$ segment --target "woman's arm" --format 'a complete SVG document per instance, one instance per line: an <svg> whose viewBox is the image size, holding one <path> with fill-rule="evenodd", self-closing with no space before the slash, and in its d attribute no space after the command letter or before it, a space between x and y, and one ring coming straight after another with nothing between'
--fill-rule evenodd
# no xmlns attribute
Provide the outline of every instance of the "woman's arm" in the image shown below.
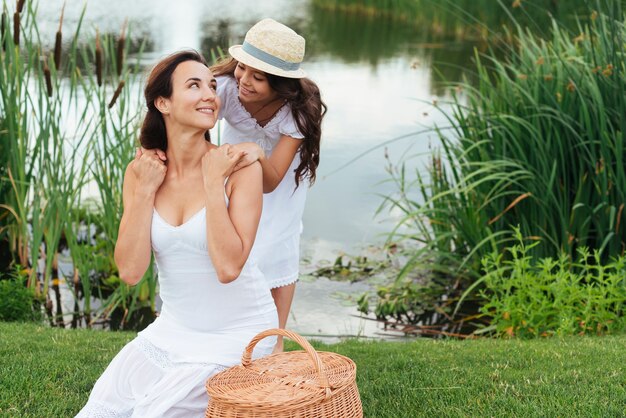
<svg viewBox="0 0 626 418"><path fill-rule="evenodd" d="M155 195L164 178L166 170L164 163L152 152L147 151L128 165L125 175L123 189L123 202L124 208L117 239L114 256L121 280L131 285L135 285L141 280L149 265L151 257L151 223L153 212Z"/></svg>
<svg viewBox="0 0 626 418"><path fill-rule="evenodd" d="M269 157L266 156L264 151L261 147L254 143L243 143L235 145L234 148L245 151L245 155L241 162L236 166L235 171L240 168L255 161L259 161L262 167L263 173L263 193L269 193L276 189L286 174L301 144L302 139L297 139L283 134Z"/></svg>
<svg viewBox="0 0 626 418"><path fill-rule="evenodd" d="M204 184L206 199L207 233L208 251L220 281L224 283L229 283L235 280L240 274L247 260L255 238L261 214L263 186L261 165L257 163L249 165L231 174L232 168L243 156L242 152L228 154L228 146L224 146L208 152L203 159ZM228 207L225 201L225 191L229 198ZM224 186L225 177L228 177L228 183Z"/></svg>

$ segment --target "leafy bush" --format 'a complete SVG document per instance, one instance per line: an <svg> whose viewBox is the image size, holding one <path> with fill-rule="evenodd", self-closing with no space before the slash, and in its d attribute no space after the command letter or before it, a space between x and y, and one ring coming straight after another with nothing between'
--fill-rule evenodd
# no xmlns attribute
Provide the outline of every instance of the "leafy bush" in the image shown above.
<svg viewBox="0 0 626 418"><path fill-rule="evenodd" d="M578 248L576 260L563 252L558 259L546 258L537 259L529 255L529 250L541 243L525 244L518 229L516 233L518 243L501 254L492 254L482 259L486 275L481 280L486 287L479 293L487 302L480 311L492 318L491 325L483 330L509 336L530 337L561 335L609 334L626 330L626 257L622 256L605 265L601 265L601 259L598 250L591 253L585 248Z"/></svg>
<svg viewBox="0 0 626 418"><path fill-rule="evenodd" d="M40 305L35 297L34 291L26 286L26 277L23 277L16 268L16 272L0 281L0 321L36 321L41 320L42 316L40 309Z"/></svg>

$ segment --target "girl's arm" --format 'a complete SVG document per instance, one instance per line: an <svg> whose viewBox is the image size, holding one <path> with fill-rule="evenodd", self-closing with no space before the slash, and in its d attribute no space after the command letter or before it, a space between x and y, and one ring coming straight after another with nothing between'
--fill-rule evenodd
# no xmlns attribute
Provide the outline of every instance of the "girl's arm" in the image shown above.
<svg viewBox="0 0 626 418"><path fill-rule="evenodd" d="M124 208L117 239L114 256L121 280L131 285L137 284L141 279L149 266L151 255L151 223L153 212L155 195L165 176L166 166L153 152L146 151L142 156L137 158L128 165L125 175L123 189L123 204Z"/></svg>
<svg viewBox="0 0 626 418"><path fill-rule="evenodd" d="M245 155L241 162L234 168L236 170L255 161L259 161L263 170L263 193L269 193L276 189L286 174L301 144L302 139L297 139L283 134L269 157L266 156L264 150L258 145L254 143L242 143L234 146L236 149L245 151Z"/></svg>
<svg viewBox="0 0 626 418"><path fill-rule="evenodd" d="M209 255L217 272L218 279L223 283L229 283L235 280L240 274L247 260L255 238L261 214L263 189L262 172L260 164L251 164L231 174L233 168L243 155L242 152L228 154L228 146L223 146L209 151L203 158L204 189L206 196L207 238ZM229 198L228 207L225 201L225 191ZM225 187L224 182L228 176L228 181Z"/></svg>

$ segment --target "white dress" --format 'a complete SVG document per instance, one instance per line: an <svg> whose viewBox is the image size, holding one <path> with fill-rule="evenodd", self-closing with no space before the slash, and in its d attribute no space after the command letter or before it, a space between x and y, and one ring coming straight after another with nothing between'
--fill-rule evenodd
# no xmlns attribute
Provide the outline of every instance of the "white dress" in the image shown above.
<svg viewBox="0 0 626 418"><path fill-rule="evenodd" d="M159 275L160 294L163 304L160 316L119 352L94 386L88 402L76 417L203 417L208 401L204 384L209 377L219 371L239 363L244 349L254 335L269 328L277 327L277 313L269 288L254 260L249 259L239 277L229 284L220 284L207 250L206 229L206 210L202 209L185 223L176 227L169 224L154 211L152 221L151 238ZM271 353L276 339L268 338L260 341L253 353L257 358Z"/></svg>
<svg viewBox="0 0 626 418"><path fill-rule="evenodd" d="M298 278L299 272L300 236L302 232L302 219L309 182L303 179L296 190L295 171L300 163L300 157L298 152L282 181L273 192L264 194L262 215L252 253L259 262L259 267L268 281L271 289L294 283ZM238 97L238 88L235 79L230 76L219 76L217 80L217 93L223 102L219 117L226 121L222 124L219 139L221 143L235 144L245 142L255 142L263 148L267 156L271 155L282 134L298 139L303 139L292 114L291 107L286 103L265 126L261 127L242 105Z"/></svg>

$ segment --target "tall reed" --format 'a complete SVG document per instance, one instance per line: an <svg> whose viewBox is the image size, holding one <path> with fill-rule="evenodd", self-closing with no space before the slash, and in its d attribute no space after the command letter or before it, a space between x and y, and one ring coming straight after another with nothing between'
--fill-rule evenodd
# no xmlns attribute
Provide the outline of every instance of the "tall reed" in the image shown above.
<svg viewBox="0 0 626 418"><path fill-rule="evenodd" d="M78 23L68 48L63 51L63 10L61 10L54 51L46 51L42 46L41 37L54 34L41 34L36 23L36 6L31 2L25 2L22 12L16 11L19 35L11 34L12 25L2 24L4 52L0 53L0 134L3 163L0 181L0 236L8 241L16 263L31 267L29 284L43 298L47 297L56 253L61 237L65 237L71 249L74 266L77 270L76 296L83 296L82 314L88 326L96 318L112 311L118 304L128 316L141 304L154 308L156 280L152 272L138 289L131 289L118 281L114 283L113 296L100 292L103 283L93 278L115 276L116 270L112 257L121 211L121 185L126 164L132 159L138 122L140 94L126 86L136 85L139 71L128 66L127 28L125 23L118 41L115 36L95 37L94 41L85 43L81 33L82 17ZM98 219L103 246L89 250L78 237L78 227ZM78 209L87 202L85 187L92 182L97 183L99 195L93 216ZM92 312L92 296L110 297L96 313ZM36 277L38 261L43 248L45 264L41 282ZM4 3L3 23L7 21L9 7ZM108 263L102 264L101 252L107 254Z"/></svg>
<svg viewBox="0 0 626 418"><path fill-rule="evenodd" d="M501 252L512 240L512 226L518 226L525 239L544 241L544 245L532 247L532 256L555 257L562 253L573 258L578 248L585 247L597 251L600 262L605 264L613 256L623 255L626 247L626 172L625 168L626 102L622 92L626 91L626 68L623 61L626 29L619 3L615 2L603 13L589 10L589 25L580 24L576 33L570 33L553 20L549 38L543 38L526 29L518 28L513 45L506 60L476 55L478 78L475 86L465 83L457 84L452 114L447 117L455 135L439 130L442 147L433 156L427 173L417 173L413 181L402 170L393 172L399 193L388 197L387 203L405 215L392 234L394 239L403 238L415 242L398 279L398 283L411 278L416 270L425 270L447 285L449 296L458 298L467 288L471 291L481 273L480 259L492 252Z"/></svg>
<svg viewBox="0 0 626 418"><path fill-rule="evenodd" d="M38 245L34 255L29 250L30 244L41 240L42 233L38 230L34 231L30 240L28 221L31 214L29 198L33 193L33 181L37 173L37 165L46 149L43 145L48 139L48 132L44 129L40 132L31 134L31 127L36 125L30 103L31 98L29 86L37 83L38 51L34 48L20 48L19 41L20 25L28 25L16 10L13 29L15 35L11 36L11 24L2 25L4 32L2 38L4 42L3 51L0 55L0 119L2 123L3 171L0 207L3 224L2 228L11 251L15 256L18 263L25 267L36 264L39 252ZM5 21L11 13L3 3ZM34 269L28 279L34 288ZM35 100L35 104L43 104ZM40 206L34 203L35 208Z"/></svg>
<svg viewBox="0 0 626 418"><path fill-rule="evenodd" d="M105 308L102 313L106 317L118 308L123 313L119 325L122 329L128 327L128 322L139 309L146 308L151 312L155 310L156 280L156 273L151 267L146 273L142 282L135 287L131 287L120 281L113 258L114 249L123 208L122 201L122 189L124 174L127 166L134 156L142 106L140 90L138 90L140 70L137 63L129 68L126 57L130 46L126 41L129 30L125 21L120 36L116 41L115 36L105 36L89 53L96 58L100 55L108 58L108 65L103 68L96 68L96 72L103 72L102 77L109 80L114 89L100 89L98 99L94 104L94 109L100 121L98 134L93 149L93 163L91 170L99 191L98 210L102 215L100 224L103 236L102 249L110 258L110 268L109 283L114 289L105 302ZM126 80L134 82L126 84ZM93 76L90 80L94 82Z"/></svg>

